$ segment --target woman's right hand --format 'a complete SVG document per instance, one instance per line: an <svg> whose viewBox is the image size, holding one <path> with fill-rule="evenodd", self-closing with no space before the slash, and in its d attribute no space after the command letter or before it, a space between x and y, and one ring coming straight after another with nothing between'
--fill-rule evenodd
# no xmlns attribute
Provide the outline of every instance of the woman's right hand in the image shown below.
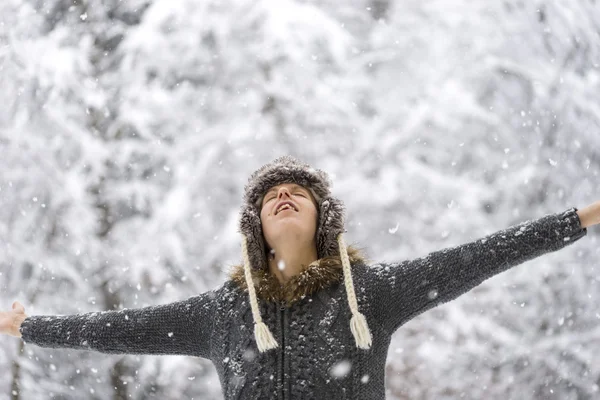
<svg viewBox="0 0 600 400"><path fill-rule="evenodd" d="M19 329L23 321L27 316L24 309L23 305L17 301L15 301L12 306L13 311L5 312L0 312L0 334L6 334L17 337L22 337Z"/></svg>

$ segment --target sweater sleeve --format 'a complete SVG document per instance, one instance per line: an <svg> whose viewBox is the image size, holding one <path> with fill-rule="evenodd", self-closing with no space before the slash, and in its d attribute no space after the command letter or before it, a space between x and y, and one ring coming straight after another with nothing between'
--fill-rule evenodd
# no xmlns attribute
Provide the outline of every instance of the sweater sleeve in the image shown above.
<svg viewBox="0 0 600 400"><path fill-rule="evenodd" d="M210 358L214 316L217 299L216 291L212 291L178 302L135 309L95 312L63 316L29 316L23 322L20 329L24 342L51 348L69 348L81 350L92 350L104 353L123 354L180 355L187 355Z"/></svg>
<svg viewBox="0 0 600 400"><path fill-rule="evenodd" d="M542 255L568 246L587 234L587 229L581 227L581 222L576 212L577 208L573 207L565 211L547 215L532 221L526 221L465 244L433 252L423 257L398 263L382 263L372 266L373 270L370 278L374 317L389 333L393 333L399 327L416 316L436 306L452 300L467 292L489 278L512 267Z"/></svg>

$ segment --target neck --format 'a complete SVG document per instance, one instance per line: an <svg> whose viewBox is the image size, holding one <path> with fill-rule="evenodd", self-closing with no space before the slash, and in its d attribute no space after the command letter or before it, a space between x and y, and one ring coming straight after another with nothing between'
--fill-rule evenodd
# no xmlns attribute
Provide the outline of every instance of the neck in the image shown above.
<svg viewBox="0 0 600 400"><path fill-rule="evenodd" d="M284 245L275 247L275 252L274 257L269 255L268 259L270 272L283 284L287 282L293 277L301 272L309 265L318 259L316 244L313 242L304 246L286 246Z"/></svg>

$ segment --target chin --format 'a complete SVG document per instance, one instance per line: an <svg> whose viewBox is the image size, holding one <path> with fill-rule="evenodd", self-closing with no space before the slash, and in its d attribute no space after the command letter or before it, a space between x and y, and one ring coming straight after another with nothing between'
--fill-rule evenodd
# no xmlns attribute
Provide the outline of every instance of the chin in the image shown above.
<svg viewBox="0 0 600 400"><path fill-rule="evenodd" d="M314 237L315 233L314 229L311 230L305 227L301 227L296 224L282 224L279 228L274 231L270 236L277 238L276 242L283 240L293 240L298 241L303 240L306 238L312 239Z"/></svg>

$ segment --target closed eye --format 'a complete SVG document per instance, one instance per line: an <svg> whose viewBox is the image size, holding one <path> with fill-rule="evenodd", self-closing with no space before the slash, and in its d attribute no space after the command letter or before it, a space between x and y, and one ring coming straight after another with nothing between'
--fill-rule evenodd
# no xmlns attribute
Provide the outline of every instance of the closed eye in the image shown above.
<svg viewBox="0 0 600 400"><path fill-rule="evenodd" d="M263 205L268 202L276 198L276 196L272 195L271 196L265 197ZM298 195L304 197L304 198L308 198L308 196L302 192L297 192L293 194L296 195Z"/></svg>

